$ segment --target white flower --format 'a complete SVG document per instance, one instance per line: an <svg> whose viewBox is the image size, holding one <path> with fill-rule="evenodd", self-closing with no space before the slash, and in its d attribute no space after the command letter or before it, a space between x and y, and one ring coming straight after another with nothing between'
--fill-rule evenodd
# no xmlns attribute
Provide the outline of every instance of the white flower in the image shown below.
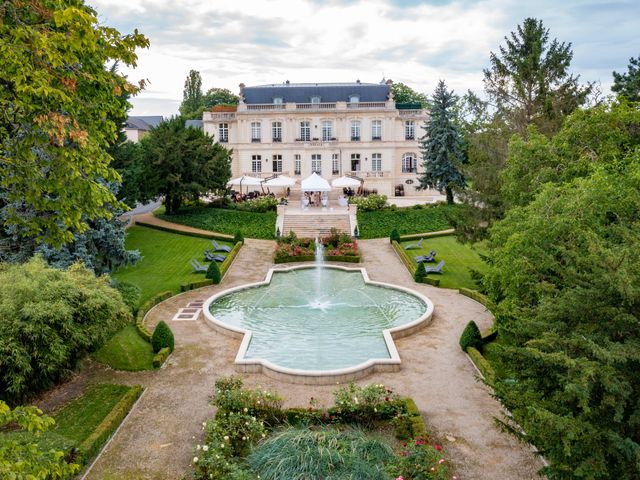
<svg viewBox="0 0 640 480"><path fill-rule="evenodd" d="M246 436L244 436L243 435L242 440L246 440Z"/></svg>
<svg viewBox="0 0 640 480"><path fill-rule="evenodd" d="M224 445L226 444L222 443L220 444L221 448L224 448L226 446Z"/></svg>
<svg viewBox="0 0 640 480"><path fill-rule="evenodd" d="M354 403L357 404L358 404L358 398L356 397L354 397Z"/></svg>
<svg viewBox="0 0 640 480"><path fill-rule="evenodd" d="M245 407L244 410L245 413L248 412L248 408Z"/></svg>
<svg viewBox="0 0 640 480"><path fill-rule="evenodd" d="M228 441L229 440L229 436L226 435L223 437L225 441Z"/></svg>
<svg viewBox="0 0 640 480"><path fill-rule="evenodd" d="M259 400L258 399L256 403L259 405L261 404L261 401Z"/></svg>
<svg viewBox="0 0 640 480"><path fill-rule="evenodd" d="M202 422L203 427L206 426L206 422Z"/></svg>
<svg viewBox="0 0 640 480"><path fill-rule="evenodd" d="M377 408L374 407L374 412L377 413Z"/></svg>
<svg viewBox="0 0 640 480"><path fill-rule="evenodd" d="M262 433L262 438L265 438L266 436L266 434L264 433Z"/></svg>
<svg viewBox="0 0 640 480"><path fill-rule="evenodd" d="M206 452L206 450L207 452L209 448L208 445L204 445L202 448L202 450Z"/></svg>
<svg viewBox="0 0 640 480"><path fill-rule="evenodd" d="M200 450L201 446L199 444L196 446L196 450Z"/></svg>
<svg viewBox="0 0 640 480"><path fill-rule="evenodd" d="M198 461L198 457L194 457L193 459L193 463L197 463Z"/></svg>

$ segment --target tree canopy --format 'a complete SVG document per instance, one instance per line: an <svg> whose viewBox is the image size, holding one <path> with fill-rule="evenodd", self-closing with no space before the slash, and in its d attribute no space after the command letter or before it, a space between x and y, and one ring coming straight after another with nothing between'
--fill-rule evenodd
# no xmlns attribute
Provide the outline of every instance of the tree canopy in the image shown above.
<svg viewBox="0 0 640 480"><path fill-rule="evenodd" d="M615 92L624 97L629 101L634 102L640 102L640 55L636 58L630 58L627 73L621 73L613 72L614 83L611 89Z"/></svg>
<svg viewBox="0 0 640 480"><path fill-rule="evenodd" d="M179 109L181 115L185 118L189 119L196 118L197 113L202 106L203 100L202 83L202 79L199 71L191 70L190 71L185 81L183 92L183 100Z"/></svg>
<svg viewBox="0 0 640 480"><path fill-rule="evenodd" d="M399 82L400 83L393 83L391 87L393 98L396 103L418 103L424 108L428 106L428 99L427 95L420 93L403 83Z"/></svg>
<svg viewBox="0 0 640 480"><path fill-rule="evenodd" d="M119 180L118 175L109 165L111 159L106 150L118 134L114 119L122 116L127 107L118 97L124 91L136 93L144 84L132 85L125 77L104 66L117 61L134 67L136 63L135 48L148 46L148 41L136 31L129 35L121 35L117 30L99 24L95 11L80 0L32 0L28 2L3 2L0 6L0 119L0 185L2 206L7 206L4 219L6 227L17 226L23 234L58 246L73 239L73 234L88 229L88 219L109 218L111 213L107 205L117 203L106 182ZM33 209L34 215L24 216L13 207L17 201Z"/></svg>

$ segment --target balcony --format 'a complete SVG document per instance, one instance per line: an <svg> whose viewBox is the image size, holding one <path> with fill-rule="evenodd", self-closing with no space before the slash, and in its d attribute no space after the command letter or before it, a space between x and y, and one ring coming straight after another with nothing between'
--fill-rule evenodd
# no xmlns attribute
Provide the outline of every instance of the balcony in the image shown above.
<svg viewBox="0 0 640 480"><path fill-rule="evenodd" d="M415 140L415 135L405 135L405 140Z"/></svg>
<svg viewBox="0 0 640 480"><path fill-rule="evenodd" d="M402 173L417 173L417 167L403 167L402 169Z"/></svg>
<svg viewBox="0 0 640 480"><path fill-rule="evenodd" d="M354 141L359 142L360 140L360 136L352 136L351 139L351 141Z"/></svg>
<svg viewBox="0 0 640 480"><path fill-rule="evenodd" d="M383 109L387 106L385 102L353 102L351 103L347 103L347 109Z"/></svg>
<svg viewBox="0 0 640 480"><path fill-rule="evenodd" d="M259 143L261 142L261 138L252 138L251 141L253 143Z"/></svg>
<svg viewBox="0 0 640 480"><path fill-rule="evenodd" d="M380 136L372 136L372 141L381 141L382 139L382 137Z"/></svg>
<svg viewBox="0 0 640 480"><path fill-rule="evenodd" d="M336 109L336 103L296 103L296 110L329 110Z"/></svg>
<svg viewBox="0 0 640 480"><path fill-rule="evenodd" d="M273 143L281 143L282 141L282 137L273 137L272 140Z"/></svg>
<svg viewBox="0 0 640 480"><path fill-rule="evenodd" d="M227 112L205 112L205 117L208 113L210 115L212 120L216 121L229 120L235 120L236 118L236 114L235 112L231 113Z"/></svg>
<svg viewBox="0 0 640 480"><path fill-rule="evenodd" d="M356 176L364 179L385 178L389 178L391 175L391 171L372 171L354 170L346 173L349 175Z"/></svg>
<svg viewBox="0 0 640 480"><path fill-rule="evenodd" d="M228 143L228 137L220 137L219 142L220 143Z"/></svg>
<svg viewBox="0 0 640 480"><path fill-rule="evenodd" d="M285 104L246 104L246 110L251 111L271 111L275 110L277 111L281 110L285 110Z"/></svg>

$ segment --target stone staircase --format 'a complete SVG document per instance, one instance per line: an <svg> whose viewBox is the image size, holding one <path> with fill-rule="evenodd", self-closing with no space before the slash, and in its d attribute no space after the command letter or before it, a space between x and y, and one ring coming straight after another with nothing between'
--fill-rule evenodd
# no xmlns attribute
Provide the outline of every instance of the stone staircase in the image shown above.
<svg viewBox="0 0 640 480"><path fill-rule="evenodd" d="M348 214L326 214L305 212L300 214L290 213L286 213L284 217L284 223L282 235L287 235L291 230L300 238L314 238L320 236L327 236L330 232L331 228L335 228L342 232L350 233L350 219Z"/></svg>

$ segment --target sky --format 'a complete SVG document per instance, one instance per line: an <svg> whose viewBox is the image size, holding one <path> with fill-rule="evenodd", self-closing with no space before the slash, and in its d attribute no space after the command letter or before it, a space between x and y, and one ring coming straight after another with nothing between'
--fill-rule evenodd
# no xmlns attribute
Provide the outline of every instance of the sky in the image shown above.
<svg viewBox="0 0 640 480"><path fill-rule="evenodd" d="M188 71L194 69L201 73L204 91L214 87L227 88L237 94L239 84L254 85L281 83L287 80L295 83L346 82L379 82L384 78L403 83L430 95L441 78L460 95L470 90L482 95L483 69L488 67L490 52L497 52L504 40L527 16L542 19L552 38L572 44L574 55L570 70L584 81L599 82L604 94L611 94L612 71L626 72L629 58L640 56L640 0L601 1L589 0L456 0L172 0L87 0L97 10L100 23L116 28L122 33L131 33L136 28L150 40L150 48L138 50L137 68L121 67L131 81L148 80L148 87L132 100L132 115L172 115L177 113Z"/></svg>

